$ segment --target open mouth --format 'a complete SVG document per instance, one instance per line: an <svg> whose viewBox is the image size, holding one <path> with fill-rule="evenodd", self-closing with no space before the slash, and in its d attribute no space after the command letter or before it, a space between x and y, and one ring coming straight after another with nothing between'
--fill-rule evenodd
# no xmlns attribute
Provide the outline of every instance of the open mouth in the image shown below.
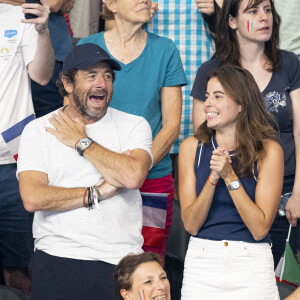
<svg viewBox="0 0 300 300"><path fill-rule="evenodd" d="M105 95L91 95L90 94L89 99L92 103L96 105L102 103L102 102L105 98Z"/></svg>
<svg viewBox="0 0 300 300"><path fill-rule="evenodd" d="M208 118L214 117L219 115L219 113L215 112L208 112L207 115Z"/></svg>

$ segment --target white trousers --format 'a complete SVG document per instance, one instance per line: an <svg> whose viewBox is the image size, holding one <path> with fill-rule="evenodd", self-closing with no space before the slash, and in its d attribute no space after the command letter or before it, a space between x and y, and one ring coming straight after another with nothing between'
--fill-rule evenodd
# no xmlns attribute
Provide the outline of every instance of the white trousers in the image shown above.
<svg viewBox="0 0 300 300"><path fill-rule="evenodd" d="M249 243L234 241L215 241L207 240L191 237L190 240L187 253L185 260L184 275L181 300L203 300L207 299L211 300L215 299L226 300L279 300L279 296L275 278L273 258L269 243Z"/></svg>

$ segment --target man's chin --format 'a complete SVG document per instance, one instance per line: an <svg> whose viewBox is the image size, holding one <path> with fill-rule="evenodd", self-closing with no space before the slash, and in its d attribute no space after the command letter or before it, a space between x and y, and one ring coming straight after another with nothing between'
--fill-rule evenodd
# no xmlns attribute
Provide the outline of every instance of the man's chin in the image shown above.
<svg viewBox="0 0 300 300"><path fill-rule="evenodd" d="M85 116L90 118L93 119L97 120L101 119L105 115L107 111L107 107L102 108L96 109L86 111L85 114Z"/></svg>

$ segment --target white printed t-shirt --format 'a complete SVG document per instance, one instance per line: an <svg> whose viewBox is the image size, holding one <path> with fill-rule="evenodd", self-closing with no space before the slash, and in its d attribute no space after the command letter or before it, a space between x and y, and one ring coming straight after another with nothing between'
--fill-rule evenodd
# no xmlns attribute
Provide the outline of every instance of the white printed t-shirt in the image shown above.
<svg viewBox="0 0 300 300"><path fill-rule="evenodd" d="M34 118L34 113L31 94L30 82L26 67L33 59L36 51L37 35L34 25L21 23L21 19L25 19L21 7L0 3L0 164L15 163L17 157L19 138L22 131L25 125Z"/></svg>
<svg viewBox="0 0 300 300"><path fill-rule="evenodd" d="M143 238L141 234L142 224L142 202L139 190L132 190L124 189L121 193L111 198L100 202L100 212L96 209L89 210L84 207L67 211L59 212L39 211L35 212L33 227L33 233L35 240L35 248L54 256L85 260L100 260L113 264L117 264L121 258L130 253L140 253L143 242ZM49 120L50 114L30 122L25 128L20 141L18 165L18 173L28 170L34 170L47 173L49 186L70 188L91 186L103 179L98 170L84 157L79 155L75 149L64 145L50 133L46 132L45 127L50 126ZM125 113L112 108L108 108L106 115L98 122L86 126L88 136L101 145L110 150L119 153L138 148L146 150L151 157L152 135L150 126L144 118Z"/></svg>

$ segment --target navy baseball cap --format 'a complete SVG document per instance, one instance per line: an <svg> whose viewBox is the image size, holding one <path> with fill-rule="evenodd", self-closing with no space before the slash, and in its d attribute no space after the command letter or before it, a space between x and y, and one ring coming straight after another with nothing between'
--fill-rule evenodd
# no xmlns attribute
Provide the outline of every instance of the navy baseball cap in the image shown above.
<svg viewBox="0 0 300 300"><path fill-rule="evenodd" d="M101 61L106 62L110 65L113 70L120 71L121 67L118 62L110 58L109 54L99 46L95 44L91 43L86 43L74 47L69 53L66 57L63 63L63 67L62 71L68 71L72 69L84 69L88 68Z"/></svg>

